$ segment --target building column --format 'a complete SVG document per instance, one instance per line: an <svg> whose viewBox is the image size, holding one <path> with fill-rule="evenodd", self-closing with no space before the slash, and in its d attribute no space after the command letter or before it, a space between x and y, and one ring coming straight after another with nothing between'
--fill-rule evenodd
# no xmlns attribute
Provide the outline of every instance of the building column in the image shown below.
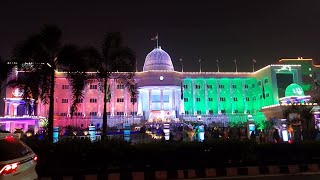
<svg viewBox="0 0 320 180"><path fill-rule="evenodd" d="M160 89L160 100L161 106L161 110L164 110L163 95L163 89Z"/></svg>
<svg viewBox="0 0 320 180"><path fill-rule="evenodd" d="M124 103L124 116L128 116L128 95L127 97L128 94L126 90L126 87L123 87L125 88L121 91L123 91Z"/></svg>
<svg viewBox="0 0 320 180"><path fill-rule="evenodd" d="M101 117L101 100L100 102L101 98L101 84L99 81L97 86L98 86L97 92L98 90L98 97L97 102L98 104L97 103L98 108L97 115L99 117ZM107 86L108 88L108 83Z"/></svg>
<svg viewBox="0 0 320 180"><path fill-rule="evenodd" d="M174 110L176 110L175 103L175 89L173 89L172 92L172 110L176 111Z"/></svg>
<svg viewBox="0 0 320 180"><path fill-rule="evenodd" d="M70 113L71 101L71 87L69 84L68 91L68 105L67 114L69 117Z"/></svg>
<svg viewBox="0 0 320 180"><path fill-rule="evenodd" d="M82 105L82 114L84 118L86 115L86 85L87 87L86 83L83 90L83 101L81 105Z"/></svg>
<svg viewBox="0 0 320 180"><path fill-rule="evenodd" d="M196 103L196 90L194 81L192 78L192 86L193 100L193 114L196 115L196 105L195 107Z"/></svg>
<svg viewBox="0 0 320 180"><path fill-rule="evenodd" d="M13 103L14 108L14 112L13 115L16 116L17 116L17 107L21 104L19 103Z"/></svg>
<svg viewBox="0 0 320 180"><path fill-rule="evenodd" d="M220 104L221 106L220 99L220 90L219 86L220 84L219 83L219 79L216 80L217 94L218 108L218 114L221 114L221 109Z"/></svg>
<svg viewBox="0 0 320 180"><path fill-rule="evenodd" d="M233 93L233 84L231 79L230 82L230 91L231 105L231 109L232 113L231 111L232 115L234 112L234 103L235 103L233 99L234 98Z"/></svg>
<svg viewBox="0 0 320 180"><path fill-rule="evenodd" d="M243 98L244 108L244 112L246 115L247 111L247 107L246 96L245 90L246 91L245 87L245 83L246 82L242 81L242 86L243 92L242 90L243 94Z"/></svg>
<svg viewBox="0 0 320 180"><path fill-rule="evenodd" d="M138 107L137 111L137 115L139 116L143 115L142 108L142 94L141 96L142 91L138 90L139 92L137 102L137 109Z"/></svg>
<svg viewBox="0 0 320 180"><path fill-rule="evenodd" d="M115 107L115 96L114 92L115 86L115 80L113 79L114 80L110 80L111 86L111 97L110 101L111 109L111 116L113 116L116 114L114 113Z"/></svg>
<svg viewBox="0 0 320 180"><path fill-rule="evenodd" d="M9 115L10 109L10 103L6 101L5 104L5 115Z"/></svg>
<svg viewBox="0 0 320 180"><path fill-rule="evenodd" d="M153 90L149 89L149 111L153 110L152 109L152 91Z"/></svg>
<svg viewBox="0 0 320 180"><path fill-rule="evenodd" d="M208 93L207 82L208 81L204 80L205 95L206 110L206 114L208 115L209 114L208 105L208 100L209 102L208 97Z"/></svg>

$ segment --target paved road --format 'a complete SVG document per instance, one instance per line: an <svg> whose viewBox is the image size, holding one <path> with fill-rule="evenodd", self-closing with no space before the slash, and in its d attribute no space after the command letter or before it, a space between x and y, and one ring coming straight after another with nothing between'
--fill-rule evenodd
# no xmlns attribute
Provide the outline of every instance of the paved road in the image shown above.
<svg viewBox="0 0 320 180"><path fill-rule="evenodd" d="M294 175L272 175L260 176L242 177L230 177L212 178L203 178L200 180L320 180L320 172L316 172L318 173L306 173Z"/></svg>

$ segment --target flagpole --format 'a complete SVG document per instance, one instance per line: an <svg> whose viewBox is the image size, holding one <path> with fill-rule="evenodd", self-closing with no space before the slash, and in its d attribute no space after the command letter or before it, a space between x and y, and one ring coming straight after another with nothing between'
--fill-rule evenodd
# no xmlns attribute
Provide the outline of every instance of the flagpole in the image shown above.
<svg viewBox="0 0 320 180"><path fill-rule="evenodd" d="M159 48L158 43L159 36L158 35L158 31L157 34L156 38L157 42L157 48Z"/></svg>
<svg viewBox="0 0 320 180"><path fill-rule="evenodd" d="M217 64L217 71L220 72L219 67L219 60L216 60Z"/></svg>
<svg viewBox="0 0 320 180"><path fill-rule="evenodd" d="M253 58L253 73L255 70L255 62L256 62Z"/></svg>
<svg viewBox="0 0 320 180"><path fill-rule="evenodd" d="M180 58L181 66L181 71L184 72L183 69L183 62L182 58Z"/></svg>
<svg viewBox="0 0 320 180"><path fill-rule="evenodd" d="M201 59L199 59L200 71L199 70L200 74L202 71L201 63Z"/></svg>
<svg viewBox="0 0 320 180"><path fill-rule="evenodd" d="M235 66L236 74L238 72L237 67L237 62L235 58L234 63L235 61Z"/></svg>

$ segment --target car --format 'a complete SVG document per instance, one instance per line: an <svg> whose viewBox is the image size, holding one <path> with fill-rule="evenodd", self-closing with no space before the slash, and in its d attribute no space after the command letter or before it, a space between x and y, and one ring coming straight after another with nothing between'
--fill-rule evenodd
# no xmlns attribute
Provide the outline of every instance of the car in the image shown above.
<svg viewBox="0 0 320 180"><path fill-rule="evenodd" d="M32 150L32 149L19 139L17 135L8 133L0 133L0 180L34 180L39 178L36 172L36 166L38 157Z"/></svg>

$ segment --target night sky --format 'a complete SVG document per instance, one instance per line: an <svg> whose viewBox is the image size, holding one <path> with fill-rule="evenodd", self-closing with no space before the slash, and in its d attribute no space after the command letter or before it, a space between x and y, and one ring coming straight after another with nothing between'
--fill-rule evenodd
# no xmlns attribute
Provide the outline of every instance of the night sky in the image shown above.
<svg viewBox="0 0 320 180"><path fill-rule="evenodd" d="M30 0L26 1L6 0L1 0L0 5L0 56L6 59L10 57L12 49L17 42L24 39L30 34L38 32L43 24L57 24L63 31L63 43L75 43L81 45L91 45L99 47L105 32L119 31L123 34L125 43L135 51L137 56L139 69L142 69L145 56L155 47L155 42L150 40L158 31L161 46L171 57L176 70L181 70L179 59L183 59L185 71L199 71L198 58L202 59L203 71L216 71L216 59L220 60L220 71L234 71L234 59L237 59L238 71L252 71L252 58L256 59L258 68L275 62L280 58L291 57L295 58L300 56L320 60L319 46L320 42L320 1L282 0L257 0L253 1L239 0L222 0L218 1L208 0L189 1L185 0L163 0L153 1L149 0L139 1L81 1L70 0L40 1Z"/></svg>

